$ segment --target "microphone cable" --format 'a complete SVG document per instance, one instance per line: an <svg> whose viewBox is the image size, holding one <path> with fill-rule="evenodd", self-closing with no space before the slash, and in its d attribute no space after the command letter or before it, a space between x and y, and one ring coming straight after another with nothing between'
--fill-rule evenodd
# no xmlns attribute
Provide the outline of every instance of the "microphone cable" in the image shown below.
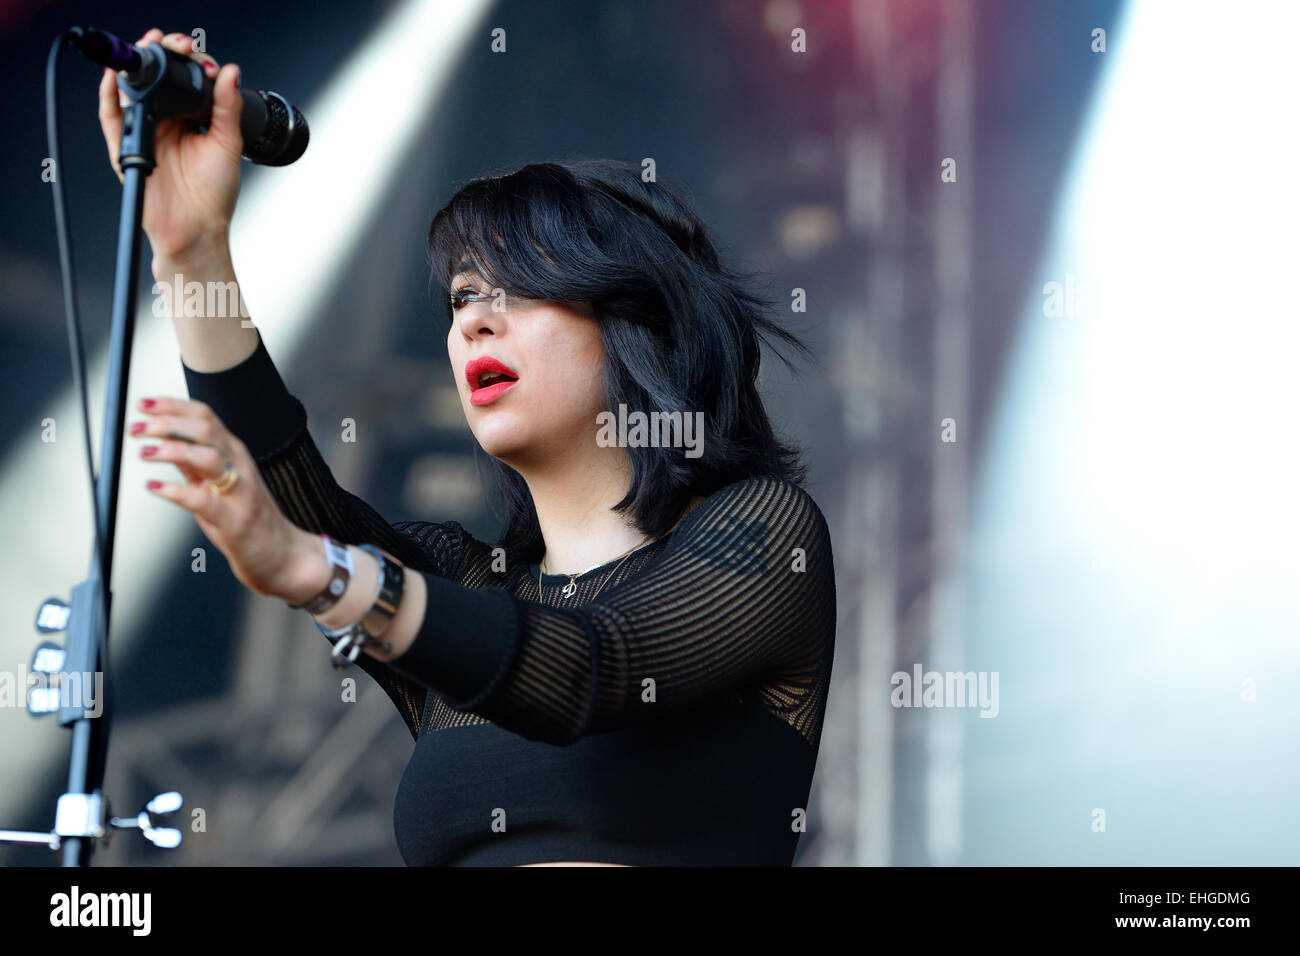
<svg viewBox="0 0 1300 956"><path fill-rule="evenodd" d="M58 117L58 66L61 52L80 35L80 28L64 30L54 41L47 59L46 82L46 109L47 143L53 166L53 194L65 313L71 358L74 387L79 398L86 460L90 481L91 511L95 537L95 549L100 581L98 614L103 622L103 628L96 628L99 666L102 670L104 697L100 740L99 767L104 768L113 695L107 692L110 686L109 661L105 636L108 630L107 595L110 585L106 572L107 564L101 527L101 515L96 494L98 478L93 457L85 373L84 347L77 305L76 283L62 173Z"/></svg>

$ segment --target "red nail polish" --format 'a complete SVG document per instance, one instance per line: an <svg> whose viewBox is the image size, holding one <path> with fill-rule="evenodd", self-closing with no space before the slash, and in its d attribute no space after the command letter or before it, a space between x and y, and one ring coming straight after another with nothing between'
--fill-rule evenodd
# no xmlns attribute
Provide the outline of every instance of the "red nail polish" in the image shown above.
<svg viewBox="0 0 1300 956"><path fill-rule="evenodd" d="M145 428L146 424L142 422L132 423L130 427L130 434L137 435L141 433Z"/></svg>
<svg viewBox="0 0 1300 956"><path fill-rule="evenodd" d="M152 408L156 405L156 401L151 398L142 399L140 403L142 408L148 409Z"/></svg>
<svg viewBox="0 0 1300 956"><path fill-rule="evenodd" d="M144 457L151 457L157 453L159 446L146 446L141 449L141 455Z"/></svg>
<svg viewBox="0 0 1300 956"><path fill-rule="evenodd" d="M157 480L149 480L146 485L147 489L152 490L156 490L162 486L162 482Z"/></svg>

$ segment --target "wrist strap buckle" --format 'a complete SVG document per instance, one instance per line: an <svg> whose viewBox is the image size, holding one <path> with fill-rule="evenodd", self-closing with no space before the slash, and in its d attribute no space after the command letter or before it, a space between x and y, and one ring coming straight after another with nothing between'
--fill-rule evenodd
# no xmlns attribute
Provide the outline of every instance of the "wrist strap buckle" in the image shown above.
<svg viewBox="0 0 1300 956"><path fill-rule="evenodd" d="M355 662L362 648L381 644L377 638L364 628L364 619L372 613L377 613L391 621L400 605L404 589L404 568L395 561L388 561L377 547L363 543L360 548L373 555L379 562L380 572L375 597L370 608L355 623L336 629L327 629L316 620L316 626L328 638L334 642L331 661L335 669L340 670Z"/></svg>

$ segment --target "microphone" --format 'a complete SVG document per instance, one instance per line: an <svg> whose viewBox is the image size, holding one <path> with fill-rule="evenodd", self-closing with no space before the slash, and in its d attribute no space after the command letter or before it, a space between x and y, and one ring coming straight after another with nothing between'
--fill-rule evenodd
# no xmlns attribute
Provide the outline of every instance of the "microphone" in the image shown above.
<svg viewBox="0 0 1300 956"><path fill-rule="evenodd" d="M119 88L138 100L149 94L155 98L155 116L184 119L204 128L210 125L214 80L206 75L198 61L170 50L157 43L136 47L107 32L91 28L73 27L70 31L72 43L89 61L117 70ZM275 166L288 165L301 157L308 145L309 129L303 116L286 98L275 92L240 90L243 101L240 126L244 146L243 157L256 164Z"/></svg>

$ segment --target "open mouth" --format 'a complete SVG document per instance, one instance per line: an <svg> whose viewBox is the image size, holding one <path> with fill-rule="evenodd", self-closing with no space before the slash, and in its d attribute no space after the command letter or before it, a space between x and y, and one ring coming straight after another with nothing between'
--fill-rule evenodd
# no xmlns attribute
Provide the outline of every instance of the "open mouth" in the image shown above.
<svg viewBox="0 0 1300 956"><path fill-rule="evenodd" d="M470 400L476 406L492 401L518 382L518 376L512 369L490 356L481 356L470 361L465 370L466 380L471 390Z"/></svg>
<svg viewBox="0 0 1300 956"><path fill-rule="evenodd" d="M501 382L513 382L517 381L517 377L502 372L494 371L488 371L479 376L474 390L486 388Z"/></svg>

